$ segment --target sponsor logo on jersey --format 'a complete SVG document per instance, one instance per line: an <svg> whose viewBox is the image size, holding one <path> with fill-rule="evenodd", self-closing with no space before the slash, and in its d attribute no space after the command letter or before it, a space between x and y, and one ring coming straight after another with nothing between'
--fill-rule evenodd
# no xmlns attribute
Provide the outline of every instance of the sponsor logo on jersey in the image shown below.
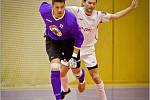
<svg viewBox="0 0 150 100"><path fill-rule="evenodd" d="M46 18L46 21L50 22L51 24L52 22L52 21Z"/></svg>
<svg viewBox="0 0 150 100"><path fill-rule="evenodd" d="M91 31L93 29L81 27L82 30L85 31Z"/></svg>
<svg viewBox="0 0 150 100"><path fill-rule="evenodd" d="M79 20L83 20L83 18L78 18Z"/></svg>
<svg viewBox="0 0 150 100"><path fill-rule="evenodd" d="M53 56L49 58L53 59L55 57Z"/></svg>
<svg viewBox="0 0 150 100"><path fill-rule="evenodd" d="M60 37L61 35L62 37L62 35L61 31L57 28L58 27L54 25L50 25L49 28L54 34Z"/></svg>

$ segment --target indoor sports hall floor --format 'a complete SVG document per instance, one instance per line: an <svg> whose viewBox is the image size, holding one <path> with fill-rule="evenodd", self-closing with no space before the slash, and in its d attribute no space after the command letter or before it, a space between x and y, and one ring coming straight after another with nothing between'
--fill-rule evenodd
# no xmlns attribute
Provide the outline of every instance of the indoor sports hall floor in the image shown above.
<svg viewBox="0 0 150 100"><path fill-rule="evenodd" d="M1 99L4 100L55 100L53 96L52 90L46 89L7 89L3 89L1 92ZM106 88L106 91L108 100L149 100L149 88L147 87L114 87L112 88ZM63 100L99 100L97 96L94 88L89 88L83 93L82 94L77 91L78 90L74 88L70 89L72 90L71 93Z"/></svg>

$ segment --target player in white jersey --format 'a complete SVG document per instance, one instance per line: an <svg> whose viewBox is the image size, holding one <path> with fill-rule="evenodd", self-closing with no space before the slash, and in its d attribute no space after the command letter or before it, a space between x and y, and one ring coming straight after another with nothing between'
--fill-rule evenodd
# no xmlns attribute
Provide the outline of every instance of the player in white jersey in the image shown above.
<svg viewBox="0 0 150 100"><path fill-rule="evenodd" d="M132 0L132 2L130 6L125 9L118 12L114 14L112 14L105 12L94 10L97 2L97 0L84 0L83 3L83 7L81 7L71 6L67 7L77 18L78 23L84 36L84 41L80 50L80 57L81 59L88 69L91 76L93 80L96 85L96 89L98 94L100 98L100 100L107 100L104 88L104 84L102 80L100 80L98 72L98 68L95 51L95 47L94 46L98 38L98 25L101 23L107 22L110 20L114 20L119 18L127 14L135 8L136 8L137 2L137 0ZM64 89L62 93L63 100L64 96L69 92L67 92L69 88L68 87L67 77L63 77L62 80L62 84ZM83 89L85 89L84 87Z"/></svg>

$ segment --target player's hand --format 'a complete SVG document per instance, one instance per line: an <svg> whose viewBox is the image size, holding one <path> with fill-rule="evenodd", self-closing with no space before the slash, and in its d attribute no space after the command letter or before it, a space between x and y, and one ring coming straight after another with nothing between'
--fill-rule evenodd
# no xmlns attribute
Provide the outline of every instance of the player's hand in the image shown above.
<svg viewBox="0 0 150 100"><path fill-rule="evenodd" d="M138 3L138 1L136 0L132 0L132 2L130 6L132 9L136 8Z"/></svg>
<svg viewBox="0 0 150 100"><path fill-rule="evenodd" d="M77 66L78 61L79 62L76 57L73 57L69 60L68 65L70 68L76 68Z"/></svg>

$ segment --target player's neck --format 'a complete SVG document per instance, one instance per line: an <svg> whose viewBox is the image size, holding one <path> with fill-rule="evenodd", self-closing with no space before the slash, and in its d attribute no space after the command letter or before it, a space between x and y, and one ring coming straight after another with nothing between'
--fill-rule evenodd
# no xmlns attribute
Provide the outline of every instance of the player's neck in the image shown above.
<svg viewBox="0 0 150 100"><path fill-rule="evenodd" d="M85 11L85 13L87 16L91 16L93 14Z"/></svg>
<svg viewBox="0 0 150 100"><path fill-rule="evenodd" d="M92 14L92 12L88 12L85 8L84 11L87 16L91 16Z"/></svg>
<svg viewBox="0 0 150 100"><path fill-rule="evenodd" d="M55 20L59 20L63 18L65 14L65 9L64 11L62 15L63 16L57 16L52 9L52 15Z"/></svg>

